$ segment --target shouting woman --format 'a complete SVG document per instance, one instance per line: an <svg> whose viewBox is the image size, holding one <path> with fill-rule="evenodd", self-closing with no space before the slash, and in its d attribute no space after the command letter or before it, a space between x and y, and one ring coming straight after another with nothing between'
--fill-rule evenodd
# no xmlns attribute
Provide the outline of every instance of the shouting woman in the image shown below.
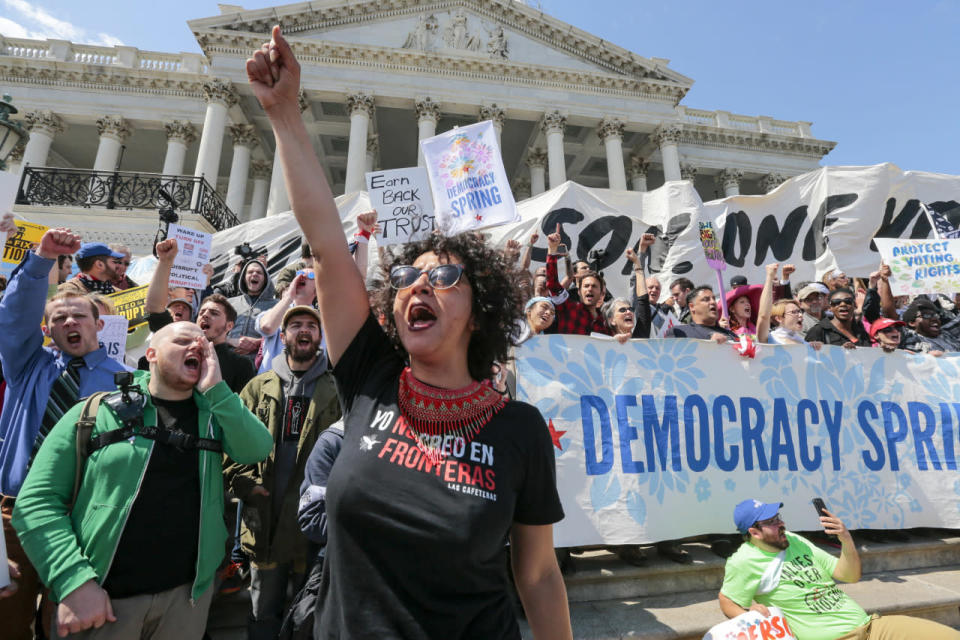
<svg viewBox="0 0 960 640"><path fill-rule="evenodd" d="M563 517L556 488L553 445L540 412L525 403L507 401L485 383L495 361L505 362L521 309L512 273L499 252L489 249L475 233L405 245L382 263L390 281L380 302L387 315L384 329L372 317L364 284L348 252L338 211L298 109L299 64L276 26L271 39L246 62L250 84L271 122L292 208L314 255L318 298L326 342L344 409L344 442L327 485L328 541L315 638L495 639L520 637L508 590L503 553L508 540L517 588L535 638L572 638L564 584L553 551L552 525Z"/></svg>

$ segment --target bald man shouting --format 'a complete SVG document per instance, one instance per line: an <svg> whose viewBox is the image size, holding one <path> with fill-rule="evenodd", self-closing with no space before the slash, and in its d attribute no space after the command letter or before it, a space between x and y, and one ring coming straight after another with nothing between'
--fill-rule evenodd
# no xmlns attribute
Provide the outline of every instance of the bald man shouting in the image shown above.
<svg viewBox="0 0 960 640"><path fill-rule="evenodd" d="M78 404L64 415L41 446L17 499L12 519L26 552L58 605L55 624L60 637L139 638L144 631L154 640L200 638L205 630L214 574L223 557L227 534L223 522L222 454L251 465L264 459L273 448L272 436L222 380L215 349L195 323L177 322L157 331L146 353L150 372L135 372L134 391L125 398L119 391L103 399L98 410L76 502L69 511L77 465L76 426L83 406Z"/></svg>

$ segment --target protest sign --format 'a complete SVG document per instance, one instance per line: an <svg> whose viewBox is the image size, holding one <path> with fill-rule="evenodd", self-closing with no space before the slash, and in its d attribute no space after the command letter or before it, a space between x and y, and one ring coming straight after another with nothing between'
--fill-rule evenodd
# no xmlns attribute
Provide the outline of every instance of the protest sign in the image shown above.
<svg viewBox="0 0 960 640"><path fill-rule="evenodd" d="M169 281L170 287L184 287L194 289L205 289L207 285L207 277L201 270L209 261L211 246L211 234L175 224L169 224L168 237L177 239L178 252L174 260Z"/></svg>
<svg viewBox="0 0 960 640"><path fill-rule="evenodd" d="M372 205L377 212L380 229L376 236L378 246L386 246L416 241L424 239L434 230L434 213L432 195L426 169L419 167L406 168L366 173L368 195Z"/></svg>
<svg viewBox="0 0 960 640"><path fill-rule="evenodd" d="M707 265L716 272L717 288L716 297L720 300L723 312L723 317L730 318L725 294L725 290L722 273L726 268L726 262L723 254L719 246L712 222L708 220L699 222L700 241L703 248Z"/></svg>
<svg viewBox="0 0 960 640"><path fill-rule="evenodd" d="M17 232L6 239L3 254L0 264L0 274L8 277L15 267L22 261L26 254L38 242L49 227L42 225L16 220Z"/></svg>
<svg viewBox="0 0 960 640"><path fill-rule="evenodd" d="M566 517L555 526L556 546L638 544L710 533L732 533L732 508L746 497L783 502L782 514L790 530L815 530L820 527L810 499L819 495L850 529L905 529L917 527L960 528L960 485L957 481L960 416L960 353L940 357L867 349L765 345L755 359L739 357L730 345L687 339L637 340L622 344L571 335L534 336L517 349L517 399L533 404L543 415L553 438L558 487Z"/></svg>
<svg viewBox="0 0 960 640"><path fill-rule="evenodd" d="M98 333L98 340L104 347L108 356L123 365L127 342L128 320L124 315L104 315L99 317L104 323L103 327Z"/></svg>
<svg viewBox="0 0 960 640"><path fill-rule="evenodd" d="M5 543L5 535L0 537L0 563L3 563L0 566L0 589L7 587L10 583L9 565Z"/></svg>
<svg viewBox="0 0 960 640"><path fill-rule="evenodd" d="M473 229L485 228L519 220L508 177L504 168L496 135L492 121L486 121L467 126L456 128L420 142L433 194L437 227L446 235L452 235Z"/></svg>
<svg viewBox="0 0 960 640"><path fill-rule="evenodd" d="M767 606L769 615L765 616L754 610L749 610L742 614L712 627L702 640L759 640L763 639L790 640L796 640L783 613L777 606Z"/></svg>
<svg viewBox="0 0 960 640"><path fill-rule="evenodd" d="M128 322L129 329L135 328L142 324L146 323L146 314L144 306L148 288L148 284L138 287L116 292L108 296L112 303L117 314L124 317Z"/></svg>
<svg viewBox="0 0 960 640"><path fill-rule="evenodd" d="M914 295L926 293L941 293L951 295L960 292L960 239L940 240L936 239L925 240L883 239L877 238L875 242L881 257L891 270L889 282L893 295Z"/></svg>
<svg viewBox="0 0 960 640"><path fill-rule="evenodd" d="M676 326L680 323L676 315L671 311L666 311L656 315L660 318L658 326L656 317L653 321L657 335L652 335L649 337L663 338Z"/></svg>

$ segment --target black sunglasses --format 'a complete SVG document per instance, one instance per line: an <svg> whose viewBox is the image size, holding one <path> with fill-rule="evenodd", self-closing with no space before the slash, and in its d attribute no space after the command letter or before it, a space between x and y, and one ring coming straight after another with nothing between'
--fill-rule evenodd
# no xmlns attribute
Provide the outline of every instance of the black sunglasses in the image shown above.
<svg viewBox="0 0 960 640"><path fill-rule="evenodd" d="M464 264L442 264L425 271L410 265L398 265L393 267L390 272L390 283L393 288L400 290L410 287L425 273L431 286L435 289L447 289L457 284L464 270Z"/></svg>
<svg viewBox="0 0 960 640"><path fill-rule="evenodd" d="M855 305L854 304L854 298L836 298L829 301L830 306L838 306L844 304L851 306Z"/></svg>

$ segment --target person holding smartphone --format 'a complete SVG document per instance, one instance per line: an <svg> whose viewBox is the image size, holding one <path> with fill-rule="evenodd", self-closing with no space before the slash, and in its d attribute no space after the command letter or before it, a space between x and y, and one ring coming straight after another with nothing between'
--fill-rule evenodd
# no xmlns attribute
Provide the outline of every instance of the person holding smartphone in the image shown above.
<svg viewBox="0 0 960 640"><path fill-rule="evenodd" d="M870 615L837 585L837 581L849 583L857 582L861 576L861 561L851 534L842 521L819 500L815 503L825 534L836 536L841 546L840 558L835 557L804 538L788 531L779 511L783 504L778 502L766 503L756 499L746 499L734 508L734 523L746 542L727 560L723 584L719 594L720 608L729 619L751 610L769 616L768 605L781 608L797 640L865 640L960 639L960 632L933 621L905 616Z"/></svg>

